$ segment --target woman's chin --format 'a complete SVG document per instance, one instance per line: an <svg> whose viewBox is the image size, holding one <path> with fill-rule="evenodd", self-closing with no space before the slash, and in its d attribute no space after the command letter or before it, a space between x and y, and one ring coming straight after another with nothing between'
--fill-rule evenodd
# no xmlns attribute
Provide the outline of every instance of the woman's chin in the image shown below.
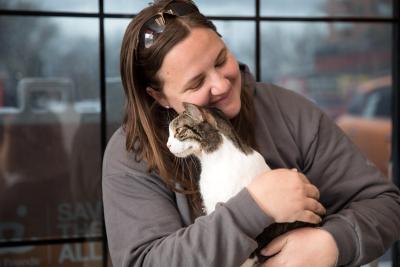
<svg viewBox="0 0 400 267"><path fill-rule="evenodd" d="M230 103L232 104L226 107L220 108L223 113L230 119L231 119L238 115L240 111L241 107L241 105L240 101L237 103Z"/></svg>

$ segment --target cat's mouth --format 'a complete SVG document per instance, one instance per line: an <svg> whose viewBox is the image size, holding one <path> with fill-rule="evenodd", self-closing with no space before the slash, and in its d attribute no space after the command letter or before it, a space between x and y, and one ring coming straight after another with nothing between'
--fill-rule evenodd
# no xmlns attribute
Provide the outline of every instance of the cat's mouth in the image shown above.
<svg viewBox="0 0 400 267"><path fill-rule="evenodd" d="M181 157L183 158L188 156L192 154L193 154L193 147L192 145L190 146L186 149L181 151L173 151L175 152L170 151L177 157Z"/></svg>
<svg viewBox="0 0 400 267"><path fill-rule="evenodd" d="M177 157L183 158L189 156L190 154L186 149L185 151L175 152L172 153Z"/></svg>

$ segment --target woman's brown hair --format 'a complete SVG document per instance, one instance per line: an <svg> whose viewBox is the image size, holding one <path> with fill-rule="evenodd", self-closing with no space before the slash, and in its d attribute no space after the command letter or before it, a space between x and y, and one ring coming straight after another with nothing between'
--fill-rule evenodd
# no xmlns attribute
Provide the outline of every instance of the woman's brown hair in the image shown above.
<svg viewBox="0 0 400 267"><path fill-rule="evenodd" d="M122 81L126 97L124 119L123 124L126 135L126 149L134 152L137 161L146 160L149 172L153 171L159 174L168 186L173 190L187 195L194 212L198 215L201 211L201 200L199 195L197 182L199 173L196 162L193 158L185 160L175 158L169 151L166 145L168 134L168 126L170 119L176 115L175 111L160 106L146 91L147 85L157 90L162 90L162 83L157 74L167 53L178 43L185 39L189 35L191 28L207 28L217 32L212 22L199 12L195 12L182 16L164 16L167 25L164 30L149 48L143 48L141 37L141 29L148 20L162 10L172 1L161 0L144 9L131 21L126 30L122 43L120 64ZM253 125L253 108L249 89L245 87L244 79L242 79L241 101L242 105L240 112L231 122L243 140L254 147L255 145ZM193 2L188 0L175 0L180 2L184 2L195 6Z"/></svg>

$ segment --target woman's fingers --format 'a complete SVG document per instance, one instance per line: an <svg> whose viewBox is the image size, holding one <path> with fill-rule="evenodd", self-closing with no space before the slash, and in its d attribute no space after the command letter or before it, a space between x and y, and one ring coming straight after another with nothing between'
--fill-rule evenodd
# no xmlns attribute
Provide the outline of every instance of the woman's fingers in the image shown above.
<svg viewBox="0 0 400 267"><path fill-rule="evenodd" d="M325 209L319 202L320 193L317 187L311 184L307 177L296 170L278 169L259 174L247 187L250 194L263 211L270 216L277 222L286 222L303 221L313 223L319 223L321 219L320 217L326 213Z"/></svg>
<svg viewBox="0 0 400 267"><path fill-rule="evenodd" d="M305 201L305 206L304 210L306 211L310 211L320 216L322 216L326 214L326 210L321 203L316 200L312 198L307 198Z"/></svg>
<svg viewBox="0 0 400 267"><path fill-rule="evenodd" d="M304 223L319 224L322 220L320 216L319 216L315 213L311 211L307 210L305 211L304 211L298 216L297 221L306 222Z"/></svg>
<svg viewBox="0 0 400 267"><path fill-rule="evenodd" d="M300 178L303 183L307 184L311 184L311 183L305 175L300 172L299 173L296 169L297 174L298 172L298 177Z"/></svg>
<svg viewBox="0 0 400 267"><path fill-rule="evenodd" d="M320 196L320 193L317 187L309 183L308 184L304 184L304 187L306 196L314 199L319 200Z"/></svg>

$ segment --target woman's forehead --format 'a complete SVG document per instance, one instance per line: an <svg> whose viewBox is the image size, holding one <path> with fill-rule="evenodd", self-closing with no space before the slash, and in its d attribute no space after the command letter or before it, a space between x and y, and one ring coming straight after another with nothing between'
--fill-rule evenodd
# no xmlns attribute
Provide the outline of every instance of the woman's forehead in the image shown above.
<svg viewBox="0 0 400 267"><path fill-rule="evenodd" d="M221 50L226 47L220 37L212 30L203 28L196 28L191 30L191 33L182 41L176 45L166 54L159 72L160 78L166 82L171 79L175 80L180 79L184 83L197 75L209 67L214 65L214 62Z"/></svg>

